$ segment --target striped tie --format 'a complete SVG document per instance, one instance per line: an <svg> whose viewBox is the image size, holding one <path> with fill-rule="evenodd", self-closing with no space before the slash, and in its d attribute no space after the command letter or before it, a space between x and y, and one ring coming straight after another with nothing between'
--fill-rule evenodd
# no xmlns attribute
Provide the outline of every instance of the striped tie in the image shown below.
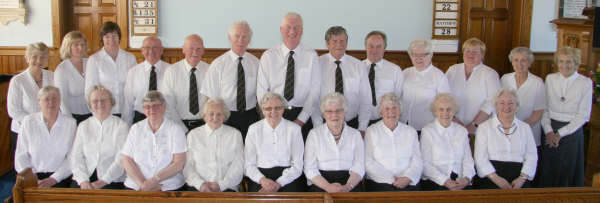
<svg viewBox="0 0 600 203"><path fill-rule="evenodd" d="M156 70L155 66L152 66L151 69L149 81L149 91L156 90L157 90L157 82L156 73L155 68Z"/></svg>
<svg viewBox="0 0 600 203"><path fill-rule="evenodd" d="M338 92L342 94L344 93L343 90L343 86L344 86L343 82L342 71L340 67L340 65L341 61L337 60L334 62L338 65L337 66L335 74L335 92Z"/></svg>
<svg viewBox="0 0 600 203"><path fill-rule="evenodd" d="M197 83L195 73L196 69L194 66L191 70L190 78L189 95L189 112L194 115L198 113L199 111L198 94L197 87Z"/></svg>
<svg viewBox="0 0 600 203"><path fill-rule="evenodd" d="M241 112L245 111L246 107L245 88L245 75L242 63L243 56L238 58L239 59L237 69L237 98L237 109L240 113Z"/></svg>
<svg viewBox="0 0 600 203"><path fill-rule="evenodd" d="M294 58L292 57L294 53L294 51L290 51L289 54L287 67L285 83L284 88L284 96L286 100L290 101L294 96L294 77L295 65Z"/></svg>
<svg viewBox="0 0 600 203"><path fill-rule="evenodd" d="M368 74L370 86L371 87L372 101L372 105L375 106L377 105L376 97L375 86L375 68L376 64L374 63L372 63L370 67L369 76Z"/></svg>

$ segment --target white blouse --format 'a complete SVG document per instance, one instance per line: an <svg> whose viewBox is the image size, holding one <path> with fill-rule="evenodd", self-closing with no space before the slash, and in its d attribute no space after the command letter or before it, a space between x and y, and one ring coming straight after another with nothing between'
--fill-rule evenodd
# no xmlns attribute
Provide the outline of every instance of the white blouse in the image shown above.
<svg viewBox="0 0 600 203"><path fill-rule="evenodd" d="M129 128L125 122L116 116L111 115L102 122L93 116L80 123L77 131L70 158L71 165L71 169L73 173L73 179L79 184L85 181L88 181L94 170L96 170L98 178L106 183L117 182L123 182L125 178L124 170L120 162L121 160L119 154L123 144L126 140Z"/></svg>
<svg viewBox="0 0 600 203"><path fill-rule="evenodd" d="M283 119L279 123L276 128L272 128L266 119L263 119L250 126L246 137L244 155L245 153L245 174L257 184L264 176L257 168L290 167L283 171L281 176L276 180L282 187L292 182L302 174L304 149L301 128L293 122Z"/></svg>
<svg viewBox="0 0 600 203"><path fill-rule="evenodd" d="M491 164L490 160L509 162L517 162L524 163L520 172L529 176L529 180L533 180L536 170L538 156L537 155L537 150L530 126L526 123L515 118L509 131L514 133L510 135L505 135L502 131L502 125L495 114L491 118L484 122L477 128L474 149L475 147L474 157L476 169L479 177L483 178L490 174L495 172L495 167Z"/></svg>
<svg viewBox="0 0 600 203"><path fill-rule="evenodd" d="M395 177L408 177L411 181L410 185L416 185L420 180L423 167L419 142L416 130L412 127L399 122L396 128L392 131L386 126L382 120L367 128L365 139L365 161L367 178L379 183L393 184Z"/></svg>
<svg viewBox="0 0 600 203"><path fill-rule="evenodd" d="M243 145L241 133L235 128L225 125L213 131L207 124L190 131L187 136L187 143L188 151L186 155L186 164L183 170L183 174L187 183L192 187L199 188L206 182L217 182L221 191L231 189L238 192L238 187L243 177Z"/></svg>
<svg viewBox="0 0 600 203"><path fill-rule="evenodd" d="M432 181L439 185L444 185L445 181L450 179L450 175L453 171L460 178L464 177L471 179L476 174L467 129L456 123L452 122L447 128L442 126L437 119L435 121L425 126L422 131L421 136L421 146L423 158L423 179Z"/></svg>
<svg viewBox="0 0 600 203"><path fill-rule="evenodd" d="M54 77L55 85L60 89L61 97L61 109L62 113L69 115L74 114L89 114L90 112L88 107L84 89L85 85L85 77L75 68L70 59L65 59L58 65L55 71ZM83 67L82 68L85 74L87 58L82 58Z"/></svg>
<svg viewBox="0 0 600 203"><path fill-rule="evenodd" d="M340 140L336 143L332 134L325 123L311 130L306 140L304 161L305 165L304 170L309 185L312 185L311 179L321 175L319 170L327 170L331 171L348 170L357 174L362 178L365 173L365 157L363 140L359 131L345 124L341 136Z"/></svg>
<svg viewBox="0 0 600 203"><path fill-rule="evenodd" d="M508 73L502 76L501 81L503 87L509 87L515 89L517 92L519 100L519 106L516 115L517 118L523 121L527 120L532 115L534 111L546 109L546 99L545 86L543 80L534 74L528 73L528 76L525 82L518 88L515 77L515 72L511 73ZM541 145L541 133L542 133L540 121L531 126L537 147Z"/></svg>
<svg viewBox="0 0 600 203"><path fill-rule="evenodd" d="M27 115L23 120L23 131L19 134L15 155L15 169L18 173L27 168L32 168L34 173L43 173L54 172L50 177L54 178L58 182L59 182L71 175L70 167L68 159L75 135L76 123L74 119L61 114L59 114L57 120L49 131L46 125L41 112Z"/></svg>
<svg viewBox="0 0 600 203"><path fill-rule="evenodd" d="M446 93L450 92L448 81L443 72L433 65L430 65L422 71L418 71L415 67L408 68L403 71L405 79L402 98L403 111L399 120L413 127L417 130L421 130L426 124L430 123L435 119L432 113L430 113L430 105L433 101L436 95L440 93Z"/></svg>
<svg viewBox="0 0 600 203"><path fill-rule="evenodd" d="M35 80L31 75L29 69L26 70L14 76L10 81L7 96L7 113L12 120L11 127L11 131L21 134L21 124L24 117L28 115L39 111L37 96L40 89ZM42 87L54 84L54 77L53 72L42 69Z"/></svg>

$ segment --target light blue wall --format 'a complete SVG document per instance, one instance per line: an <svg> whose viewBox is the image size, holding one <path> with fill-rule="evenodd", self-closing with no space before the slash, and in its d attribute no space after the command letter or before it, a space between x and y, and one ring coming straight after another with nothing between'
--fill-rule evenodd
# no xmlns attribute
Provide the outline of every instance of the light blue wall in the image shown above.
<svg viewBox="0 0 600 203"><path fill-rule="evenodd" d="M549 22L557 18L557 12L558 0L534 0L533 7L531 30L531 34L530 45L531 50L535 52L552 52L556 51L557 41L557 36L556 28L554 24Z"/></svg>

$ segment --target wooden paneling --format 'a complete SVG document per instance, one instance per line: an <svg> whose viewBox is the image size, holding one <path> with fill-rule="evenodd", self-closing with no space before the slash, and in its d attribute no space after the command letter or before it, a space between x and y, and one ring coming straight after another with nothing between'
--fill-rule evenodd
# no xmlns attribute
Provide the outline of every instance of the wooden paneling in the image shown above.
<svg viewBox="0 0 600 203"><path fill-rule="evenodd" d="M14 155L11 149L12 149L10 141L11 141L10 127L11 120L8 116L7 109L6 111L7 105L7 101L6 97L8 89L9 77L5 76L0 76L0 95L3 95L0 99L0 105L3 110L0 113L0 147L0 165L0 175L4 174L13 168L13 159Z"/></svg>
<svg viewBox="0 0 600 203"><path fill-rule="evenodd" d="M65 11L63 23L64 30L59 33L54 33L55 36L60 36L61 38L68 32L74 30L78 30L82 32L87 36L90 53L94 52L100 48L100 40L98 36L99 30L104 22L109 21L116 22L120 26L122 35L120 47L126 50L128 42L128 38L127 9L126 11L128 1L106 0L65 0L60 7Z"/></svg>

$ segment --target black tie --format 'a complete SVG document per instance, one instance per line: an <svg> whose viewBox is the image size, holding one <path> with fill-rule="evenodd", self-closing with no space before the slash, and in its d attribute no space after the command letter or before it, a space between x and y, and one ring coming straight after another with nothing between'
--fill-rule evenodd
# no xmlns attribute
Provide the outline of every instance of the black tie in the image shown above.
<svg viewBox="0 0 600 203"><path fill-rule="evenodd" d="M157 90L157 82L156 73L155 68L156 70L155 66L152 66L151 69L149 81L149 91L156 90Z"/></svg>
<svg viewBox="0 0 600 203"><path fill-rule="evenodd" d="M245 75L242 63L243 56L238 58L239 59L237 69L238 69L237 74L237 109L240 113L241 112L245 111L246 106L245 89Z"/></svg>
<svg viewBox="0 0 600 203"><path fill-rule="evenodd" d="M191 70L190 78L189 97L189 109L190 113L194 115L198 113L199 111L198 94L197 87L197 83L195 73L196 69L194 66Z"/></svg>
<svg viewBox="0 0 600 203"><path fill-rule="evenodd" d="M294 53L294 51L290 51L289 54L287 68L285 81L284 90L284 98L289 101L290 100L294 97L294 79L295 65L294 58L292 57Z"/></svg>
<svg viewBox="0 0 600 203"><path fill-rule="evenodd" d="M369 75L368 75L371 88L372 98L372 105L375 106L377 105L376 99L375 84L375 68L376 64L374 63L372 63L370 67Z"/></svg>
<svg viewBox="0 0 600 203"><path fill-rule="evenodd" d="M334 62L338 65L337 66L335 74L335 92L339 92L339 93L343 94L343 82L342 71L340 67L340 65L341 61L337 60Z"/></svg>

